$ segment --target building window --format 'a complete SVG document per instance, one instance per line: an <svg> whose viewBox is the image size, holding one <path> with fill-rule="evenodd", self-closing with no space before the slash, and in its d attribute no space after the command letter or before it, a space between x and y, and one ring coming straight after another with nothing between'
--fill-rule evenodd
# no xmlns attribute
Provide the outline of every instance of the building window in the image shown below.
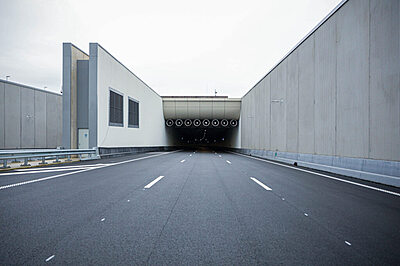
<svg viewBox="0 0 400 266"><path fill-rule="evenodd" d="M128 120L128 126L131 127L138 128L139 126L139 102L136 101L132 99L129 99L129 108L128 113L129 111Z"/></svg>
<svg viewBox="0 0 400 266"><path fill-rule="evenodd" d="M110 95L109 114L109 125L112 126L123 126L123 96L115 92L110 90Z"/></svg>

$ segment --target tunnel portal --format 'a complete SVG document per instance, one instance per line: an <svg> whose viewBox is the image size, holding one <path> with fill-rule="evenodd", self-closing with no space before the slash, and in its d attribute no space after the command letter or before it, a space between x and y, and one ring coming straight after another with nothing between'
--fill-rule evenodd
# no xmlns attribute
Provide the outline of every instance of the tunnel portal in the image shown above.
<svg viewBox="0 0 400 266"><path fill-rule="evenodd" d="M203 96L169 96L163 98L163 107L165 122L169 136L177 146L219 146L223 147L229 146L231 147L235 145L240 115L241 99L229 98L226 96L217 96L213 97Z"/></svg>

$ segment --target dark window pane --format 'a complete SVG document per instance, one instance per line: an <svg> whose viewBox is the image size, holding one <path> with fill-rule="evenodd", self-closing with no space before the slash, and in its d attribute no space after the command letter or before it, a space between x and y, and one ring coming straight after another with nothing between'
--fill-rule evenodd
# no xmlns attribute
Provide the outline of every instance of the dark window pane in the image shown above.
<svg viewBox="0 0 400 266"><path fill-rule="evenodd" d="M112 91L110 91L110 104L109 115L110 123L124 124L123 123L123 96L116 93Z"/></svg>
<svg viewBox="0 0 400 266"><path fill-rule="evenodd" d="M129 117L128 119L130 127L131 126L139 126L139 118L138 114L139 108L139 103L136 102L132 100L129 100L129 111L128 109Z"/></svg>

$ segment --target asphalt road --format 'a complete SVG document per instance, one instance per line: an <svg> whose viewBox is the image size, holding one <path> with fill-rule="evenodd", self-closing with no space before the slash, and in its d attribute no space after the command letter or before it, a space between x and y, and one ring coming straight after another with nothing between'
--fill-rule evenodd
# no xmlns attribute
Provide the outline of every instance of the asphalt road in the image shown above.
<svg viewBox="0 0 400 266"><path fill-rule="evenodd" d="M169 153L154 153L7 172L0 172L0 265L34 265L55 264L114 265L151 264L211 264L215 265L250 264L367 265L400 265L400 195L398 189L342 178L362 185L353 184L255 159L228 153L205 151L180 151ZM364 185L381 189L375 190Z"/></svg>

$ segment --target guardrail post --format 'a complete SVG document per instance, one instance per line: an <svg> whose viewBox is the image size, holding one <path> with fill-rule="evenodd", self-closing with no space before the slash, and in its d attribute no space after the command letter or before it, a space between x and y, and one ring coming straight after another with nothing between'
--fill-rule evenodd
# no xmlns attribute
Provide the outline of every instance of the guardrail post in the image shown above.
<svg viewBox="0 0 400 266"><path fill-rule="evenodd" d="M39 164L42 165L47 164L45 160L45 158L43 155L42 160Z"/></svg>
<svg viewBox="0 0 400 266"><path fill-rule="evenodd" d="M60 156L56 156L56 160L54 161L53 162L53 163L57 163L60 162L59 157Z"/></svg>
<svg viewBox="0 0 400 266"><path fill-rule="evenodd" d="M96 152L95 155L95 159L100 159L101 158L100 155L99 148L97 147L95 148Z"/></svg>
<svg viewBox="0 0 400 266"><path fill-rule="evenodd" d="M30 166L30 164L28 164L28 159L30 158L24 158L24 163L19 166Z"/></svg>
<svg viewBox="0 0 400 266"><path fill-rule="evenodd" d="M1 168L9 168L11 167L7 165L7 159L4 159L3 162L3 167Z"/></svg>
<svg viewBox="0 0 400 266"><path fill-rule="evenodd" d="M71 155L68 155L67 158L66 162L71 162L72 160L71 159Z"/></svg>

